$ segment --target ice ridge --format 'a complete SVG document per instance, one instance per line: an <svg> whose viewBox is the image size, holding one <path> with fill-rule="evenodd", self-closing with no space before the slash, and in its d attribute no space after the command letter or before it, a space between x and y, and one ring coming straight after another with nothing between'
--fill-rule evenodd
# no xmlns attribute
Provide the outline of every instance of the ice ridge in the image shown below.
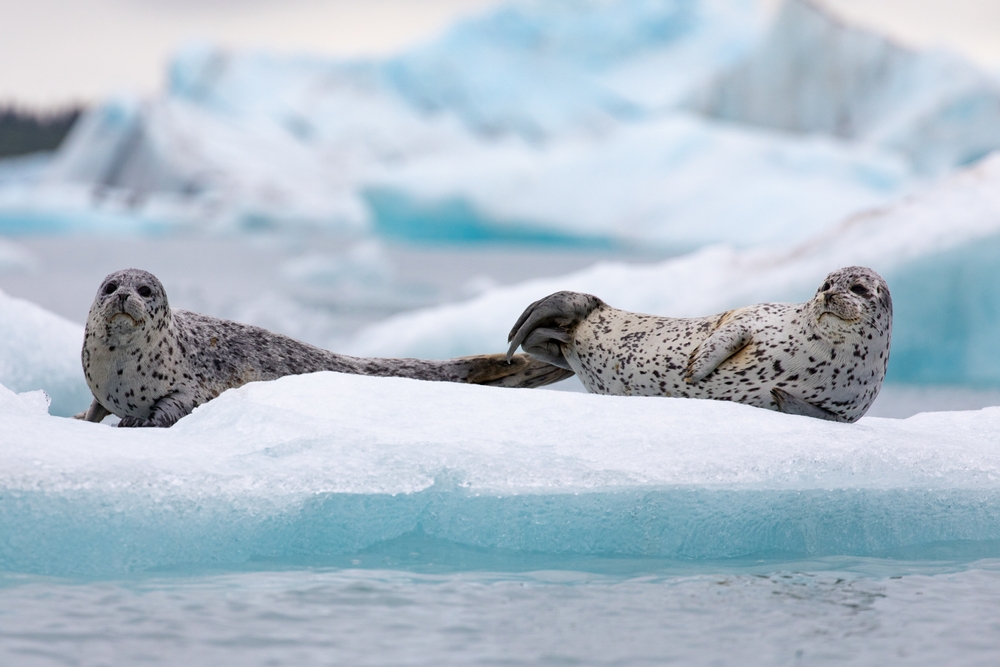
<svg viewBox="0 0 1000 667"><path fill-rule="evenodd" d="M994 78L954 55L939 51L916 52L873 32L844 23L811 0L787 0L767 36L748 58L705 87L694 106L708 115L722 119L798 132L821 133L880 145L905 154L922 172L941 173L955 166L972 163L1000 147L1000 85Z"/></svg>

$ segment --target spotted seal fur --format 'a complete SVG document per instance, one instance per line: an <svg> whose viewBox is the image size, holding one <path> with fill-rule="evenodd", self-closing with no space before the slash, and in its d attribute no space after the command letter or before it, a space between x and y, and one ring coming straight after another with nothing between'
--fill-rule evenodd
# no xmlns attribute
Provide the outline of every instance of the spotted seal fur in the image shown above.
<svg viewBox="0 0 1000 667"><path fill-rule="evenodd" d="M509 334L509 356L519 347L535 358L575 372L590 392L617 395L669 396L729 400L783 412L852 423L865 414L879 392L888 364L893 307L887 284L874 270L862 267L847 267L829 274L813 298L804 304L763 303L700 318L671 318L632 313L612 308L596 297L574 292L557 292L528 306Z"/></svg>
<svg viewBox="0 0 1000 667"><path fill-rule="evenodd" d="M502 354L474 356L441 361L409 359L358 358L336 354L261 328L182 310L171 310L164 287L155 276L145 271L128 268L105 277L89 312L82 351L83 370L94 399L89 409L77 417L98 423L111 413L121 417L120 427L150 426L167 427L224 391L251 382L325 370L364 375L388 376L511 387L537 387L569 377L573 373L520 354L511 365Z"/></svg>

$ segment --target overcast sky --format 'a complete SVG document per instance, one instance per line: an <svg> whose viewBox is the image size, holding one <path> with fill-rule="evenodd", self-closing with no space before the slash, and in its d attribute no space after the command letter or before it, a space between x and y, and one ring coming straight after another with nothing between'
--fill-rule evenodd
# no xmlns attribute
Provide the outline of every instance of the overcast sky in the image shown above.
<svg viewBox="0 0 1000 667"><path fill-rule="evenodd" d="M462 14L481 11L498 0L0 0L0 104L14 102L35 107L94 101L120 89L150 94L160 87L167 58L177 45L188 39L202 39L233 48L256 47L342 56L386 54L432 36ZM1000 70L1000 0L823 0L846 17L878 28L914 46L942 45L963 53L992 70ZM760 0L772 8L781 0Z"/></svg>

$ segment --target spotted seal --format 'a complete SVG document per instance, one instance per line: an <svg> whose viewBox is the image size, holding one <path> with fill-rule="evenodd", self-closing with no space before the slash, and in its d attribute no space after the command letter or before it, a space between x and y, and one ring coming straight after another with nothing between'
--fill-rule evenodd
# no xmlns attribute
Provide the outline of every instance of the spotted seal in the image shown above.
<svg viewBox="0 0 1000 667"><path fill-rule="evenodd" d="M801 304L766 303L740 308L709 317L671 318L632 313L612 308L595 296L561 291L529 305L509 334L509 356L519 347L535 358L576 372L589 392L618 395L668 396L729 400L783 412L852 423L865 414L879 392L888 364L893 306L887 284L875 271L862 267L846 267L828 275L811 301Z"/></svg>
<svg viewBox="0 0 1000 667"><path fill-rule="evenodd" d="M573 372L521 355L511 365L503 354L474 356L441 361L409 359L360 358L336 354L261 328L182 310L171 310L164 287L152 273L129 268L106 276L89 311L82 351L83 370L94 399L89 409L77 417L98 423L111 413L121 417L120 427L168 427L200 405L229 389L251 382L326 370L365 375L389 376L512 387L537 387L571 376Z"/></svg>

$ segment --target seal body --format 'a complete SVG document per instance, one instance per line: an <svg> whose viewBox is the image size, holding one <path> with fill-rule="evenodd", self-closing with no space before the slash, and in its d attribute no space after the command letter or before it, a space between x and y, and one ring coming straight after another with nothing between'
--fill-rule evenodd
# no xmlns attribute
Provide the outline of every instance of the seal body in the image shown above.
<svg viewBox="0 0 1000 667"><path fill-rule="evenodd" d="M575 371L589 392L618 395L667 396L729 400L769 409L844 422L854 422L867 411L880 390L888 364L893 307L887 284L877 273L864 267L848 267L829 274L811 301L800 304L764 303L701 318L672 318L638 314L612 308L594 296L562 291L530 305L510 333L510 355L519 345L536 358Z"/></svg>
<svg viewBox="0 0 1000 667"><path fill-rule="evenodd" d="M326 370L357 374L518 387L542 386L570 376L573 372L521 355L510 364L502 354L474 356L441 361L410 359L359 358L336 354L254 326L170 308L164 288L156 277L145 271L130 269L111 274L103 281L88 316L82 353L83 371L95 400L82 418L99 422L111 412L122 418L120 426L169 426L198 406L227 390L251 382Z"/></svg>

